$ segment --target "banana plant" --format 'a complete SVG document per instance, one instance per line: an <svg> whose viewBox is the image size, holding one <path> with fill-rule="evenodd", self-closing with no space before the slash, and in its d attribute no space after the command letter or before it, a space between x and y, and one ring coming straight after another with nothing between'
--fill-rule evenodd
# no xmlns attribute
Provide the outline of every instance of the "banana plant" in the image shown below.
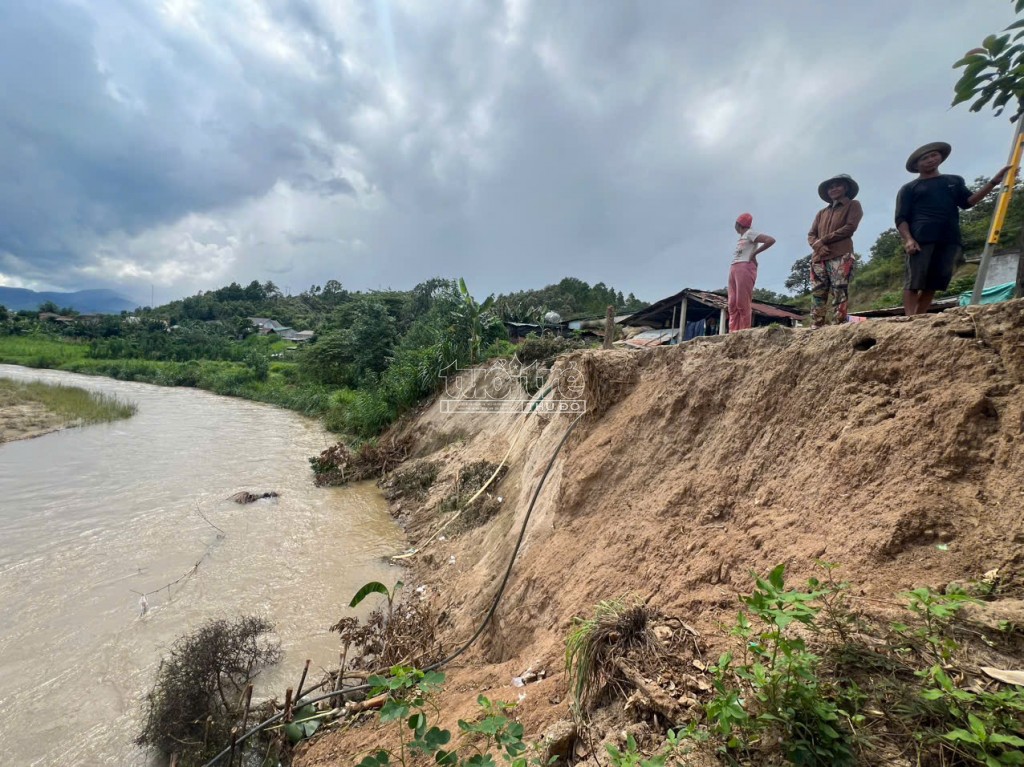
<svg viewBox="0 0 1024 767"><path fill-rule="evenodd" d="M466 323L469 334L469 355L471 364L475 363L480 361L485 332L490 325L498 320L492 311L495 299L493 295L488 297L482 304L477 302L469 292L464 279L460 278L458 282L459 290L463 300L460 319Z"/></svg>
<svg viewBox="0 0 1024 767"><path fill-rule="evenodd" d="M359 589L350 602L350 608L354 608L360 604L368 595L376 593L384 595L387 599L388 605L388 617L390 622L393 611L394 602L399 590L403 587L404 583L398 580L392 590L379 581L373 581L365 584Z"/></svg>

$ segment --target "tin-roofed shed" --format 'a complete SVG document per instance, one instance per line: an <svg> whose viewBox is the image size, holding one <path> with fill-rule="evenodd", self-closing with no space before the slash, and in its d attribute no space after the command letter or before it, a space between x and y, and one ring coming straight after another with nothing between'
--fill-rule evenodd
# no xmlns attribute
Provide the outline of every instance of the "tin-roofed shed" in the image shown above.
<svg viewBox="0 0 1024 767"><path fill-rule="evenodd" d="M716 293L691 289L684 290L657 302L648 307L622 319L619 324L628 327L645 327L654 330L671 330L671 333L658 334L659 338L665 339L662 343L675 343L681 334L684 341L697 336L716 335L728 331L728 301L727 296ZM792 306L755 302L752 304L753 314L753 326L765 326L775 323L794 327L804 314Z"/></svg>

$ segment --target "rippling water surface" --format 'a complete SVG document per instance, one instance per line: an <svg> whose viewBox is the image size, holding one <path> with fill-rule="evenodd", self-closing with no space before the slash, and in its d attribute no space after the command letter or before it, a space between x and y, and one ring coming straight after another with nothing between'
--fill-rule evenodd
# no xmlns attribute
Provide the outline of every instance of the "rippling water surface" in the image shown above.
<svg viewBox="0 0 1024 767"><path fill-rule="evenodd" d="M313 670L338 664L338 638L328 632L355 590L367 580L393 581L398 573L381 560L404 544L373 485L331 489L314 488L307 460L333 440L318 424L288 411L191 389L178 389L0 365L0 377L67 383L137 402L139 412L130 420L64 431L0 446L0 753L4 765L147 765L150 761L130 744L141 718L141 704L161 658L175 639L210 618L258 612L273 620L283 643L284 661L260 686L267 695L297 684L305 658L313 659ZM239 490L280 492L280 499L241 506L226 499ZM156 590L188 573L198 563L194 574L150 597L148 613L140 615L139 594Z"/></svg>

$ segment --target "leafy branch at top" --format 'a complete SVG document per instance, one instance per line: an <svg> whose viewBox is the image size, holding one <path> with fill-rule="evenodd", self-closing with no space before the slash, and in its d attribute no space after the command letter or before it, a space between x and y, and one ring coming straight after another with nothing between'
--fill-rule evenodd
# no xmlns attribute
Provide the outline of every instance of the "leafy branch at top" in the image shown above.
<svg viewBox="0 0 1024 767"><path fill-rule="evenodd" d="M985 38L981 47L970 51L954 64L954 68L962 68L963 72L955 86L954 106L972 100L969 111L978 112L987 106L994 109L997 116L1001 115L1009 104L1013 109L1012 122L1020 117L1024 95L1024 29L1024 18L1011 23L1001 34L992 34ZM1013 0L1016 14L1024 13L1024 0Z"/></svg>

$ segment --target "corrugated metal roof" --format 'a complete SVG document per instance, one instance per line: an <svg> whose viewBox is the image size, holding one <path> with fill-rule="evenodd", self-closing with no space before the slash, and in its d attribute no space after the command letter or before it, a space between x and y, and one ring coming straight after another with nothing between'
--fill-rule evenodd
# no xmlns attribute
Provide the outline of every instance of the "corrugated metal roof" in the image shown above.
<svg viewBox="0 0 1024 767"><path fill-rule="evenodd" d="M624 341L626 345L638 347L652 347L666 344L677 338L678 334L678 328L669 329L653 330L643 332L631 338Z"/></svg>
<svg viewBox="0 0 1024 767"><path fill-rule="evenodd" d="M685 289L678 293L661 300L623 319L620 324L631 325L650 324L644 321L662 315L662 321L670 320L674 308L680 304L684 296L690 301L720 310L728 308L728 297L719 294L692 289ZM796 308L758 302L752 302L752 308L755 314L775 319L788 319L799 320L804 316Z"/></svg>

